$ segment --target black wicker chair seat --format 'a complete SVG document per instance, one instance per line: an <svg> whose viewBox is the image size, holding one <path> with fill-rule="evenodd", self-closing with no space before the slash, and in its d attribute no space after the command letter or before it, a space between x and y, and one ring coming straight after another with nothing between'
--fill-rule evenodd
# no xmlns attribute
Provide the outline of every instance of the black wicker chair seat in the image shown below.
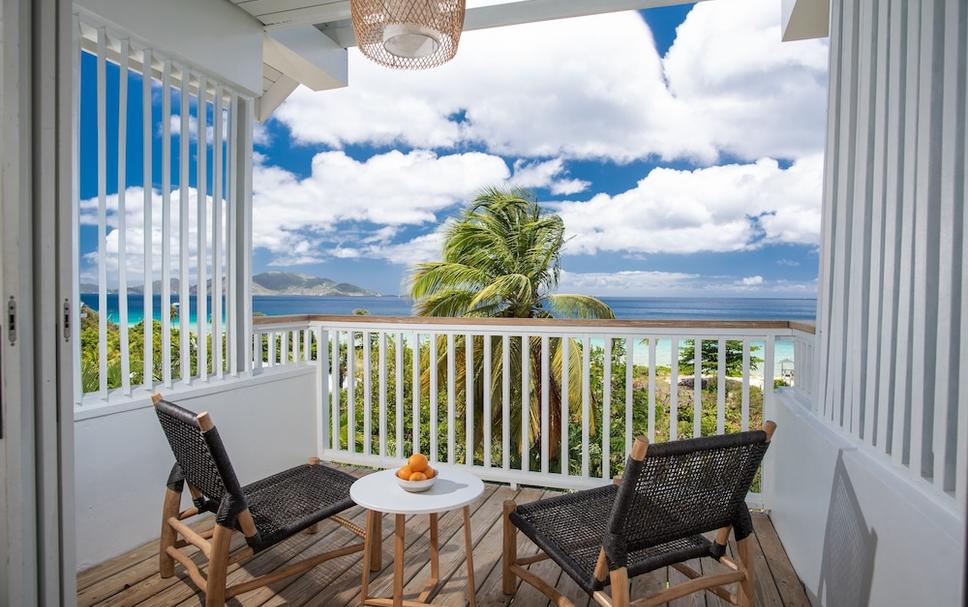
<svg viewBox="0 0 968 607"><path fill-rule="evenodd" d="M247 485L242 488L258 532L258 540L253 547L257 550L273 545L315 524L355 505L349 495L349 488L356 479L350 475L323 465L306 464L281 472Z"/></svg>
<svg viewBox="0 0 968 607"><path fill-rule="evenodd" d="M520 506L509 515L512 522L539 547L553 558L574 581L587 592L593 592L609 585L608 577L602 583L594 578L594 571L618 487L613 485L554 497ZM652 545L647 544L628 548L628 567L630 575L640 574L686 560L710 555L711 542L700 534Z"/></svg>

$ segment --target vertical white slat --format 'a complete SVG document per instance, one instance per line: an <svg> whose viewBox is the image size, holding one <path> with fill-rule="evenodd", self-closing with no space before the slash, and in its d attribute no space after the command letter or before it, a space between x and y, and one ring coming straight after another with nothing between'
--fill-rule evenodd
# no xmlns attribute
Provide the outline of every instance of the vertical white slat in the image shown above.
<svg viewBox="0 0 968 607"><path fill-rule="evenodd" d="M775 336L769 335L766 339L764 354L763 370L762 374L763 380L763 407L761 424L770 419L773 415L773 403L775 368Z"/></svg>
<svg viewBox="0 0 968 607"><path fill-rule="evenodd" d="M693 418L693 436L697 437L701 436L702 394L702 339L697 336L694 341L694 382L693 397L694 401Z"/></svg>
<svg viewBox="0 0 968 607"><path fill-rule="evenodd" d="M190 114L189 88L191 75L185 66L180 66L180 102L179 205L179 309L181 381L187 384L191 383L190 355L190 318L189 239L190 215L189 208L189 187L190 133L189 129Z"/></svg>
<svg viewBox="0 0 968 607"><path fill-rule="evenodd" d="M222 220L224 211L223 194L223 131L223 92L220 84L215 86L213 114L212 196L212 316L213 370L216 377L221 378L224 371L222 339L223 315L223 269L222 264L223 224ZM338 435L334 434L335 441Z"/></svg>
<svg viewBox="0 0 968 607"><path fill-rule="evenodd" d="M331 432L331 443L333 449L338 450L341 448L340 440L340 330L334 329L332 333L331 350L330 384L331 404L330 414L332 427Z"/></svg>
<svg viewBox="0 0 968 607"><path fill-rule="evenodd" d="M917 172L915 190L913 349L919 356L912 366L911 379L911 437L910 470L915 479L933 475L931 462L926 443L930 419L927 414L929 410L933 413L936 384L933 375L937 353L934 333L938 320L938 275L940 172L940 147L936 143L942 139L941 107L942 75L938 69L943 31L939 31L938 17L943 17L943 5L939 2L921 3L921 31L920 80L918 106Z"/></svg>
<svg viewBox="0 0 968 607"><path fill-rule="evenodd" d="M355 388L356 384L355 361L355 333L351 330L347 332L347 378L346 382L347 388L347 420L348 430L347 434L348 444L348 452L352 454L355 450L356 423L355 410Z"/></svg>
<svg viewBox="0 0 968 607"><path fill-rule="evenodd" d="M207 161L208 146L207 137L207 80L200 74L198 86L197 135L197 161L196 174L197 192L196 203L197 217L196 221L197 243L197 285L196 294L198 342L197 363L199 377L204 381L208 379L208 311L207 240L208 186Z"/></svg>
<svg viewBox="0 0 968 607"><path fill-rule="evenodd" d="M483 375L482 382L483 408L482 425L483 439L482 443L483 465L486 469L491 467L492 438L492 427L493 423L492 412L492 354L491 335L484 333L483 338L483 348L482 361Z"/></svg>
<svg viewBox="0 0 968 607"><path fill-rule="evenodd" d="M958 380L951 377L958 371L959 339L959 325L963 323L962 310L967 303L959 299L960 281L964 273L962 269L960 219L964 212L964 191L959 191L961 184L958 176L964 174L968 165L964 156L965 124L960 122L961 109L965 104L965 90L962 86L962 76L968 69L963 53L959 48L966 7L961 3L947 0L945 4L944 27L944 64L942 86L940 194L940 237L938 241L938 300L936 363L934 370L933 465L933 483L939 491L943 492L955 489L955 462L949 462L948 455L951 450L948 424L951 419L957 419Z"/></svg>
<svg viewBox="0 0 968 607"><path fill-rule="evenodd" d="M957 402L961 403L956 407L956 427L955 496L964 520L968 506L968 407L963 405L968 402L968 330L968 315L963 308L961 314L957 381ZM962 209L962 223L961 232L962 236L960 257L962 264L960 287L960 300L963 306L968 302L968 275L966 275L966 265L968 258L968 212ZM962 158L968 161L968 128L962 128ZM963 103L962 108L961 125L968 125L968 103ZM964 170L962 193L968 193L968 170ZM968 44L968 31L962 31L963 44ZM965 97L968 98L968 90L965 90Z"/></svg>
<svg viewBox="0 0 968 607"><path fill-rule="evenodd" d="M239 194L237 184L238 160L237 155L239 134L238 129L239 96L232 90L229 95L228 123L229 127L226 158L227 176L227 202L226 221L227 236L226 240L227 250L226 294L227 308L227 349L229 360L229 371L233 376L239 373L241 363L238 359L234 343L243 336L237 334L236 316L241 313L237 305L237 293L240 286L236 281L238 263L237 248L237 231ZM352 351L352 335L350 334L350 346ZM350 397L349 402L354 402Z"/></svg>
<svg viewBox="0 0 968 607"><path fill-rule="evenodd" d="M510 339L508 335L502 335L502 365L501 369L502 383L502 468L506 470L510 469L510 412L511 402L510 379Z"/></svg>
<svg viewBox="0 0 968 607"><path fill-rule="evenodd" d="M421 419L420 404L421 387L420 366L420 335L417 333L412 333L412 391L411 412L412 418L411 422L412 428L412 443L411 447L412 453L420 452L422 448L420 438L420 423Z"/></svg>
<svg viewBox="0 0 968 607"><path fill-rule="evenodd" d="M604 339L603 376L603 394L601 446L602 450L602 478L610 479L610 443L612 392L612 352L613 346L612 337L606 335Z"/></svg>
<svg viewBox="0 0 968 607"><path fill-rule="evenodd" d="M382 332L377 333L378 341L378 405L379 409L378 414L378 442L379 454L382 458L386 456L387 442L387 372L386 349L386 334Z"/></svg>
<svg viewBox="0 0 968 607"><path fill-rule="evenodd" d="M550 387L549 338L546 334L540 338L541 391L540 432L541 430L540 444L541 472L546 475L549 471L550 427L550 402L549 397Z"/></svg>
<svg viewBox="0 0 968 607"><path fill-rule="evenodd" d="M402 458L404 454L404 374L403 337L402 333L397 332L394 337L395 373L395 448L397 458Z"/></svg>
<svg viewBox="0 0 968 607"><path fill-rule="evenodd" d="M154 134L152 116L153 105L152 100L152 51L144 48L142 58L143 71L142 92L142 108L143 120L142 124L143 196L143 318L143 386L146 392L152 393L154 389L153 368L154 343L153 316L153 223L152 219L153 195L153 171L152 154Z"/></svg>
<svg viewBox="0 0 968 607"><path fill-rule="evenodd" d="M590 473L589 432L591 389L590 377L591 373L590 344L590 339L588 335L584 335L582 339L582 370L581 435L581 452L582 456L581 465L581 476L586 479Z"/></svg>
<svg viewBox="0 0 968 607"><path fill-rule="evenodd" d="M429 359L428 363L430 372L429 395L430 452L429 457L431 462L439 462L438 435L438 366L437 339L438 335L435 333L430 333L429 338Z"/></svg>
<svg viewBox="0 0 968 607"><path fill-rule="evenodd" d="M252 347L252 357L255 363L256 368L261 369L263 365L262 342L263 333L259 332L253 336Z"/></svg>
<svg viewBox="0 0 968 607"><path fill-rule="evenodd" d="M330 437L329 417L330 411L329 371L330 369L328 352L329 332L321 327L316 327L311 330L316 344L316 351L317 387L317 408L319 412L318 427L317 456L327 449L331 442Z"/></svg>
<svg viewBox="0 0 968 607"><path fill-rule="evenodd" d="M634 337L629 336L625 338L626 363L625 368L625 434L625 454L626 458L630 454L633 442L633 410L634 406L633 381L634 355Z"/></svg>
<svg viewBox="0 0 968 607"><path fill-rule="evenodd" d="M561 412L560 416L561 424L560 449L560 474L567 476L570 470L569 451L570 407L570 346L571 338L564 334L561 338L561 357L562 361L561 370Z"/></svg>
<svg viewBox="0 0 968 607"><path fill-rule="evenodd" d="M303 346L302 350L303 358L304 362L312 362L312 350L311 348L312 344L311 342L312 332L308 329L302 331L303 335Z"/></svg>
<svg viewBox="0 0 968 607"><path fill-rule="evenodd" d="M727 345L725 339L719 338L717 348L717 434L721 434L725 433L725 408L726 386L726 367Z"/></svg>
<svg viewBox="0 0 968 607"><path fill-rule="evenodd" d="M742 350L742 389L741 412L741 430L746 432L749 428L749 413L750 391L751 356L750 351L750 339L744 336Z"/></svg>
<svg viewBox="0 0 968 607"><path fill-rule="evenodd" d="M279 364L282 366L289 364L289 350L290 332L284 329L280 334Z"/></svg>
<svg viewBox="0 0 968 607"><path fill-rule="evenodd" d="M166 387L170 387L172 382L171 359L171 321L170 317L171 301L171 191L172 187L171 172L171 131L170 127L171 109L171 61L165 60L163 65L162 86L162 186L162 245L160 317L162 321L161 342L161 351L163 382Z"/></svg>
<svg viewBox="0 0 968 607"><path fill-rule="evenodd" d="M292 332L290 341L291 349L291 353L292 363L298 363L300 358L300 331L297 329Z"/></svg>
<svg viewBox="0 0 968 607"><path fill-rule="evenodd" d="M372 433L371 421L372 415L372 390L371 367L371 333L367 332L363 332L363 400L363 438L364 446L363 453L368 455L371 453Z"/></svg>
<svg viewBox="0 0 968 607"><path fill-rule="evenodd" d="M530 468L530 424L531 384L529 375L530 359L530 337L522 334L521 339L521 470L527 472Z"/></svg>
<svg viewBox="0 0 968 607"><path fill-rule="evenodd" d="M76 252L80 252L80 116L82 103L80 89L81 28L79 16L74 13L72 28L72 101L71 139L72 157L71 166L72 174L71 197L71 249ZM71 304L70 318L72 358L74 362L72 369L73 392L75 404L80 404L83 396L83 387L81 373L80 305L76 301ZM71 293L75 296L80 293L80 254L73 254L71 265Z"/></svg>
<svg viewBox="0 0 968 607"><path fill-rule="evenodd" d="M107 41L104 27L97 30L97 66L96 70L97 104L97 181L98 203L98 330L99 389L101 398L106 399L108 395L107 358L107 289L106 250L107 230L106 189L107 185L106 148L106 49Z"/></svg>
<svg viewBox="0 0 968 607"><path fill-rule="evenodd" d="M648 399L648 438L650 442L655 442L655 424L656 402L656 383L657 379L656 366L656 358L657 340L655 336L648 337L648 358L649 376Z"/></svg>
<svg viewBox="0 0 968 607"><path fill-rule="evenodd" d="M131 394L130 375L130 359L128 329L128 297L127 264L126 180L128 79L129 71L129 56L130 50L129 39L120 40L119 63L118 126L118 157L117 161L118 199L117 217L118 227L118 286L121 387L123 394Z"/></svg>
<svg viewBox="0 0 968 607"><path fill-rule="evenodd" d="M251 295L252 257L252 153L254 115L254 100L249 96L240 101L240 115L237 121L241 130L239 147L240 154L236 164L239 175L239 221L241 225L238 232L241 238L240 249L239 290L238 298L241 309L240 329L243 333L242 340L247 339L252 329L252 299ZM243 361L242 373L249 372L247 361Z"/></svg>
<svg viewBox="0 0 968 607"><path fill-rule="evenodd" d="M670 429L669 440L676 440L678 437L678 393L679 371L679 337L671 337L670 362L671 371L670 378Z"/></svg>
<svg viewBox="0 0 968 607"><path fill-rule="evenodd" d="M447 461L451 464L455 463L456 459L456 447L455 443L456 421L456 373L455 350L455 337L453 333L448 333L446 338L447 386Z"/></svg>
<svg viewBox="0 0 968 607"><path fill-rule="evenodd" d="M268 366L274 367L276 363L276 336L274 332L270 331L266 333L267 339L267 358ZM260 345L260 351L261 349L261 343ZM260 355L260 361L261 359L261 353Z"/></svg>
<svg viewBox="0 0 968 607"><path fill-rule="evenodd" d="M475 427L474 423L475 393L475 380L474 376L475 372L474 359L474 336L468 333L465 337L465 465L474 465L474 441Z"/></svg>

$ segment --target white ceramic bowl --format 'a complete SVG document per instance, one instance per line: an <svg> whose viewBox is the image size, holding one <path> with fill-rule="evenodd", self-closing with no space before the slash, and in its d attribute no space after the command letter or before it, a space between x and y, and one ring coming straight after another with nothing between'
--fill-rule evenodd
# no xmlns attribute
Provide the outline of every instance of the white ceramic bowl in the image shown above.
<svg viewBox="0 0 968 607"><path fill-rule="evenodd" d="M399 485L406 491L416 493L427 491L432 487L437 477L438 476L420 481L410 481L401 479L399 476L395 476Z"/></svg>

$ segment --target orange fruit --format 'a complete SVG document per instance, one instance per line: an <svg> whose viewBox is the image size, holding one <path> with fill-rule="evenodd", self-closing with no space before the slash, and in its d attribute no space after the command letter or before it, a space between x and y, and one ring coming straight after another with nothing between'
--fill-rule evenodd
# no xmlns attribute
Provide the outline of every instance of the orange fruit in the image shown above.
<svg viewBox="0 0 968 607"><path fill-rule="evenodd" d="M399 469L397 473L398 477L404 480L408 480L412 473L411 467L405 465Z"/></svg>
<svg viewBox="0 0 968 607"><path fill-rule="evenodd" d="M435 477L437 475L437 471L432 468L433 467L428 466L424 473L427 478L427 479L431 479Z"/></svg>
<svg viewBox="0 0 968 607"><path fill-rule="evenodd" d="M420 481L427 480L427 476L424 473L420 472L415 472L410 475L409 481Z"/></svg>
<svg viewBox="0 0 968 607"><path fill-rule="evenodd" d="M413 472L422 472L428 468L428 461L427 457L420 453L416 453L411 455L408 461L408 465Z"/></svg>

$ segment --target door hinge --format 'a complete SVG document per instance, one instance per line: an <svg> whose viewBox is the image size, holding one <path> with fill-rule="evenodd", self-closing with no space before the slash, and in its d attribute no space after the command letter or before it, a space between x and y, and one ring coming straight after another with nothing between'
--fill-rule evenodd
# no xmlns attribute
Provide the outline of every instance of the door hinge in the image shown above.
<svg viewBox="0 0 968 607"><path fill-rule="evenodd" d="M7 307L7 318L8 328L7 326L8 339L11 345L15 345L17 337L17 314L15 297L11 296L9 299Z"/></svg>
<svg viewBox="0 0 968 607"><path fill-rule="evenodd" d="M71 337L71 308L70 301L65 298L63 306L63 336L65 341L70 341Z"/></svg>

